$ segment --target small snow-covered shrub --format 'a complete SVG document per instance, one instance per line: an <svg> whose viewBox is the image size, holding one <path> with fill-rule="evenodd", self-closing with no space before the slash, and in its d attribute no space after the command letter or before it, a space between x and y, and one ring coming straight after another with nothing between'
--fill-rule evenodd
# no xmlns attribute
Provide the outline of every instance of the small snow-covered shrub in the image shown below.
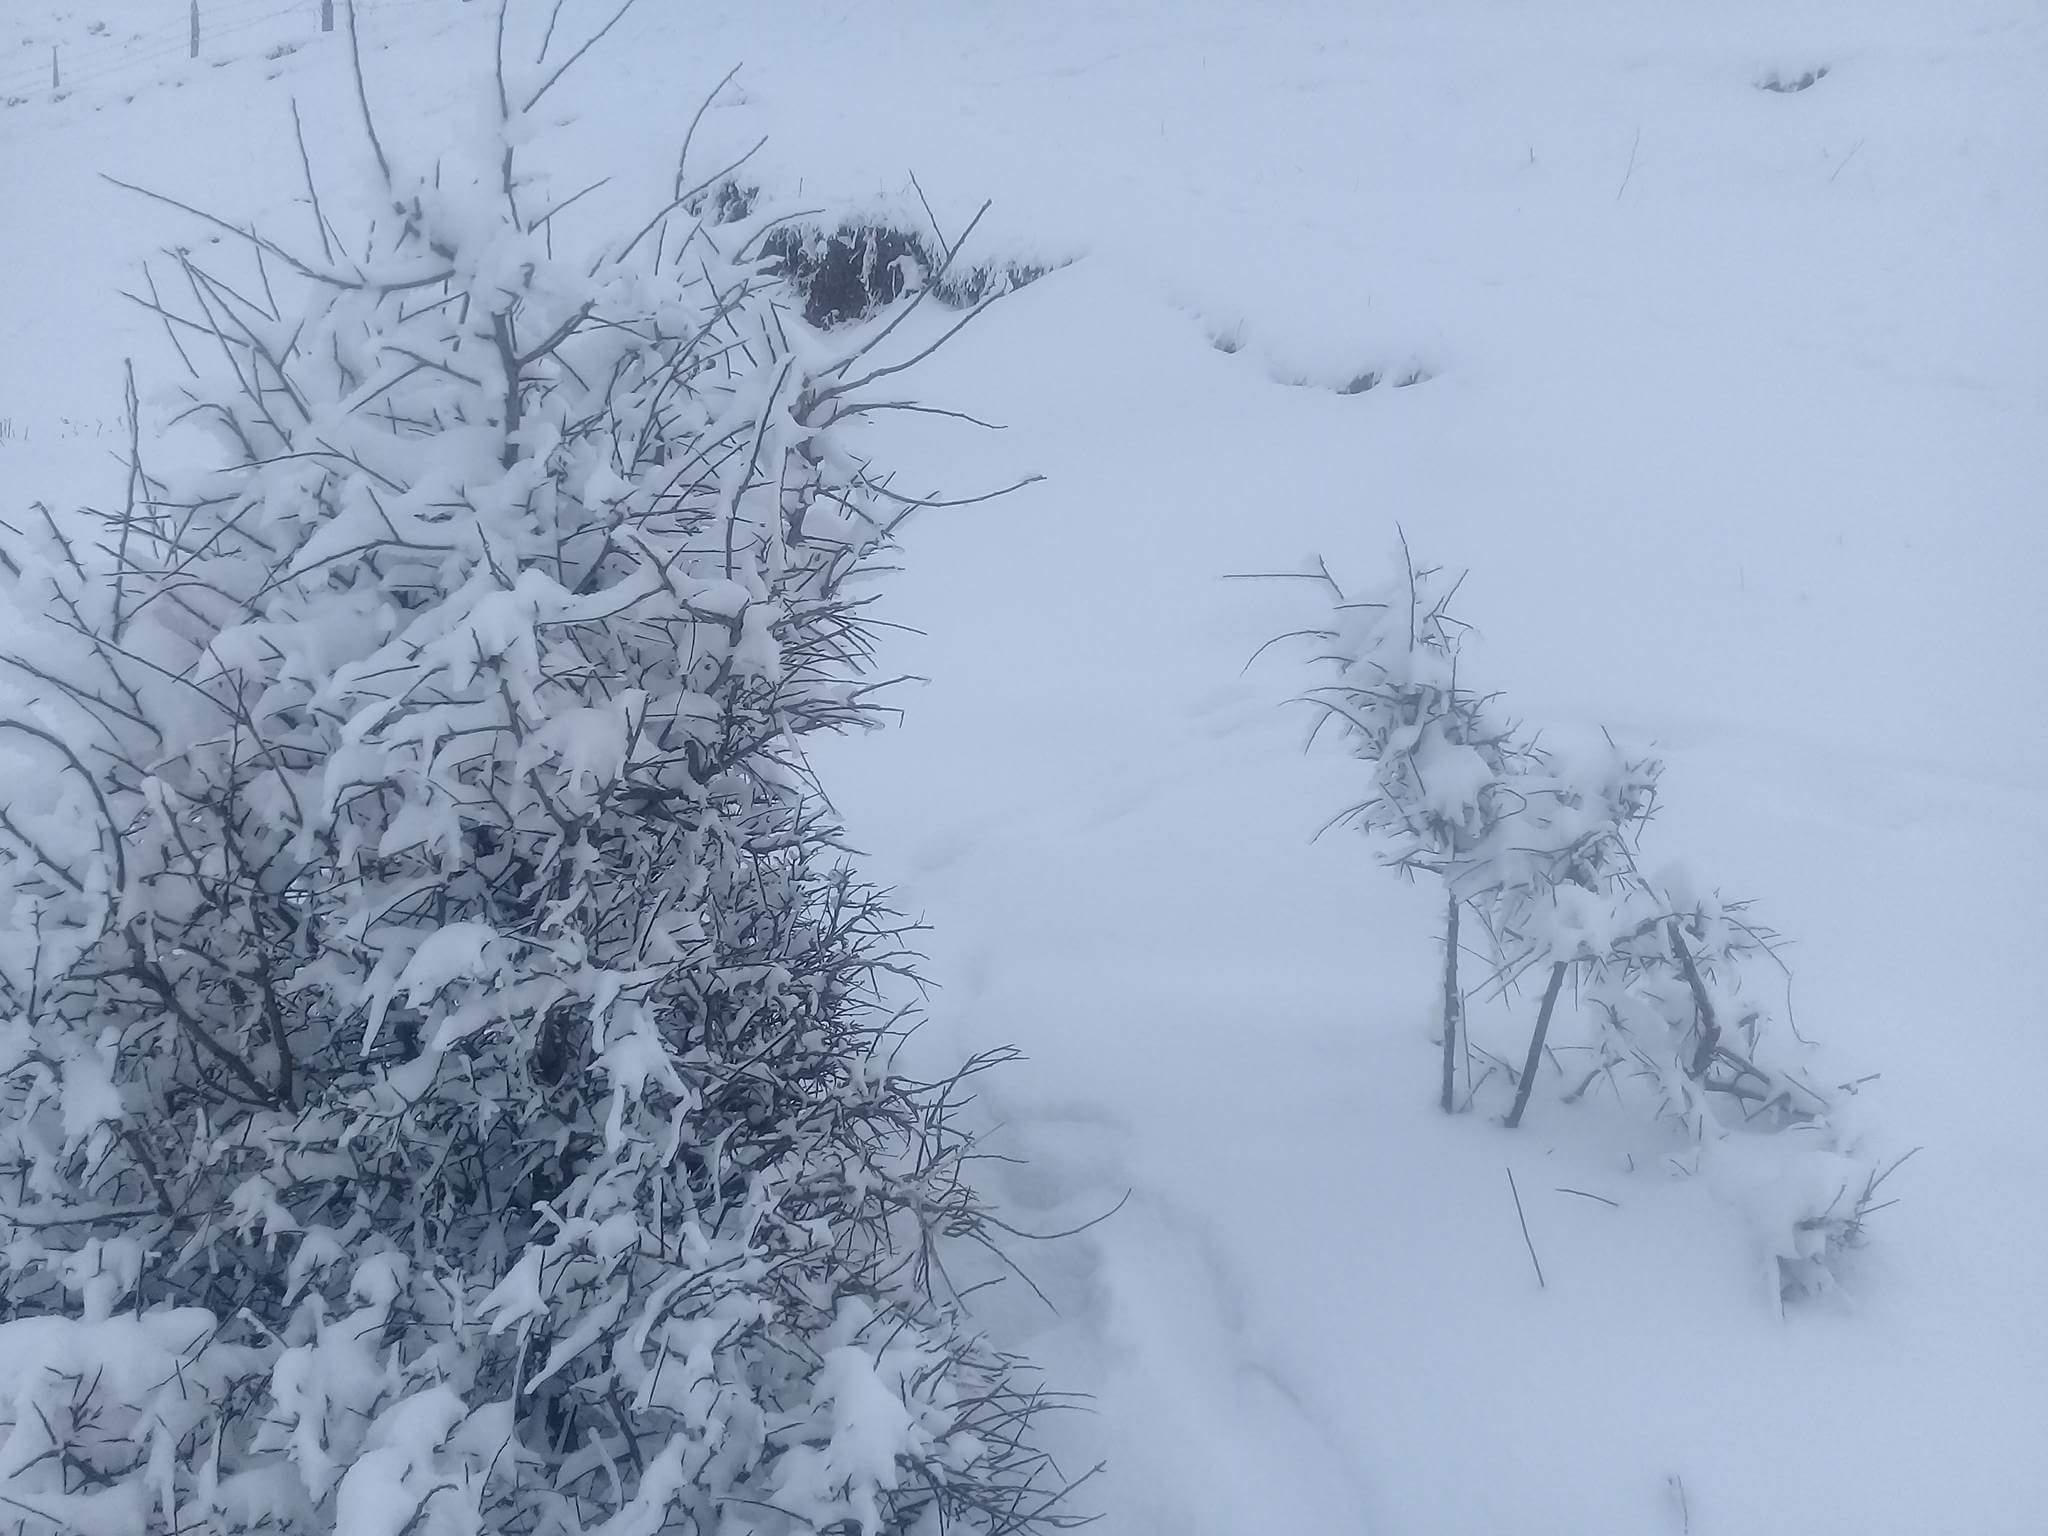
<svg viewBox="0 0 2048 1536"><path fill-rule="evenodd" d="M928 284L939 301L953 308L968 308L993 295L1019 289L1044 274L1043 267L1015 263L978 265L952 263L950 253L920 233L880 221L843 222L831 228L788 225L773 232L763 241L763 253L804 294L806 320L824 328L856 320Z"/></svg>
<svg viewBox="0 0 2048 1536"><path fill-rule="evenodd" d="M1440 1107L1448 1114L1455 1108L1455 1068L1463 998L1458 978L1460 916L1470 901L1475 879L1487 879L1482 853L1519 800L1511 784L1528 751L1494 713L1493 701L1464 687L1458 674L1463 625L1449 612L1459 581L1436 567L1416 567L1403 540L1403 577L1373 592L1349 597L1323 567L1318 575L1333 600L1327 627L1309 631L1332 681L1311 689L1305 698L1320 711L1317 729L1334 725L1355 755L1372 765L1368 794L1335 818L1376 838L1383 861L1411 878L1421 871L1441 878L1446 894L1443 972Z"/></svg>
<svg viewBox="0 0 2048 1536"><path fill-rule="evenodd" d="M555 72L520 80L500 62L502 111L492 130L420 164L373 133L375 218L350 242L328 216L300 249L248 232L246 272L174 258L189 307L161 310L188 371L183 420L211 434L208 464L158 480L132 459L122 507L93 519L33 510L5 541L0 766L0 1502L21 1531L772 1536L1030 1530L1065 1524L1062 1482L1031 1438L1044 1398L1028 1371L973 1329L944 1273L948 1251L993 1239L953 1105L989 1056L934 1084L898 1071L893 978L911 976L908 927L854 871L802 755L806 736L876 724L868 580L912 500L890 489L855 436L913 305L841 345L806 329L760 254L771 211L713 229L686 211L575 258L554 255L554 202L519 154Z"/></svg>
<svg viewBox="0 0 2048 1536"><path fill-rule="evenodd" d="M1504 1120L1515 1128L1527 1111L1561 999L1589 1030L1593 1065L1563 1097L1573 1103L1599 1084L1676 1126L1738 1176L1721 1181L1756 1218L1785 1296L1825 1289L1840 1251L1857 1242L1884 1179L1835 1125L1833 1097L1794 1065L1780 1064L1759 966L1779 966L1774 934L1759 925L1745 902L1726 901L1676 863L1646 866L1640 840L1656 809L1662 761L1607 739L1563 749L1507 721L1496 696L1475 691L1460 674L1465 627L1450 610L1462 577L1414 563L1403 540L1399 571L1380 586L1352 595L1321 565L1303 577L1329 597L1327 614L1299 633L1326 679L1302 696L1318 713L1316 733L1331 729L1370 770L1366 796L1335 818L1370 835L1382 861L1406 875L1439 877L1447 894L1440 1107L1453 1111L1457 1037L1465 1009L1457 972L1461 913L1485 931L1490 990L1503 994L1531 971L1546 978L1521 1070L1502 1063L1516 1090Z"/></svg>
<svg viewBox="0 0 2048 1536"><path fill-rule="evenodd" d="M960 261L959 248L971 236L980 215L950 243L934 224L928 233L886 215L848 216L822 224L813 215L797 214L780 221L762 235L760 250L765 263L801 295L805 320L823 330L856 322L899 299L924 291L949 308L965 309L1023 287L1045 274L1044 265L1013 261ZM704 195L704 212L715 225L737 222L752 216L763 194L758 186L726 178Z"/></svg>

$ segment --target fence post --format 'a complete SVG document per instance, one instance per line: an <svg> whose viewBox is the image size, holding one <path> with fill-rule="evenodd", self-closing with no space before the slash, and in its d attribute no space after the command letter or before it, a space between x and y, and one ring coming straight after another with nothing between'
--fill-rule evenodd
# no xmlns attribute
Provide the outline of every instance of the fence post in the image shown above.
<svg viewBox="0 0 2048 1536"><path fill-rule="evenodd" d="M51 51L51 89L53 93L61 91L61 81L58 56L58 48L56 44L52 44Z"/></svg>
<svg viewBox="0 0 2048 1536"><path fill-rule="evenodd" d="M199 0L190 0L189 21L189 57L196 60L199 56L200 40L200 21Z"/></svg>
<svg viewBox="0 0 2048 1536"><path fill-rule="evenodd" d="M334 26L334 7L333 0L321 0L321 32L326 33L332 33Z"/></svg>

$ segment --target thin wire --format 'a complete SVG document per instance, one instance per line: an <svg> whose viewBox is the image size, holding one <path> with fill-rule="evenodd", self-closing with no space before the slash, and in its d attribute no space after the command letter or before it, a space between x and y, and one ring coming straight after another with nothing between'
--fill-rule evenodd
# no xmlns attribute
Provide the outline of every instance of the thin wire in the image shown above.
<svg viewBox="0 0 2048 1536"><path fill-rule="evenodd" d="M92 67L60 73L60 91L67 93L84 86L109 79L126 71L189 53L189 33L183 28L167 29L156 35L142 34L119 47L132 48L137 40L163 44L141 53L130 53L109 62L100 62L112 49L93 49ZM239 34L273 21L307 15L310 0L297 1L259 14L246 15L226 25L208 25L202 8L201 59L194 62L219 63L242 62L246 59L215 60L205 58L209 41ZM23 67L13 75L0 75L0 93L35 95L47 90L47 69L41 64ZM429 5L451 11L457 0L382 0L379 4L364 7L367 14L375 15L396 10L410 11ZM265 0L243 0L260 5Z"/></svg>
<svg viewBox="0 0 2048 1536"><path fill-rule="evenodd" d="M69 43L57 38L50 41L61 50L60 58L76 53L80 64L77 72L81 77L106 67L109 62L134 62L136 48L148 49L146 57L155 57L164 49L189 47L189 16L171 25L148 28L119 39L110 32L93 38L90 42ZM226 0L220 9L202 3L202 44L218 19L239 20L273 0ZM47 77L48 70L40 64L20 67L1 78L39 80ZM274 6L266 15L279 16L300 8L297 4L280 9Z"/></svg>

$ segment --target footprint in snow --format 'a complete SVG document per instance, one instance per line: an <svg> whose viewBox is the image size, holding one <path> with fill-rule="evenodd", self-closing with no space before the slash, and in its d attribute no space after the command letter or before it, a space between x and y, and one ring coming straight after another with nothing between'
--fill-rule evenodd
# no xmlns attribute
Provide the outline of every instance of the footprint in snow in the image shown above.
<svg viewBox="0 0 2048 1536"><path fill-rule="evenodd" d="M1254 355L1271 381L1287 387L1316 389L1343 396L1361 395L1385 388L1401 390L1426 382L1435 376L1434 371L1413 358L1389 357L1366 364L1337 369L1304 369L1292 366L1262 348L1255 352L1241 323L1225 327L1205 327L1211 347L1227 356Z"/></svg>

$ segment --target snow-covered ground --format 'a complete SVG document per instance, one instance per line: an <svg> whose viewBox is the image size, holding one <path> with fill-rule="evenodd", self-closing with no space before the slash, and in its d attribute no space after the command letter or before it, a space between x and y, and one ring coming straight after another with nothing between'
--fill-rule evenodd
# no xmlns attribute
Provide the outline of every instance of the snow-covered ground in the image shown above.
<svg viewBox="0 0 2048 1536"><path fill-rule="evenodd" d="M626 205L659 189L701 97L735 62L743 71L699 132L704 165L771 134L753 173L812 202L917 210L916 179L949 230L991 197L977 252L1068 263L978 320L919 374L921 398L1007 423L999 435L931 419L888 434L909 482L966 495L1033 471L1045 481L1007 500L928 515L891 594L891 667L923 674L900 731L834 746L819 765L874 864L932 924L933 1040L947 1051L1012 1040L1030 1055L993 1093L1018 1224L1053 1231L1130 1199L1085 1235L1019 1253L1059 1312L1007 1301L990 1318L1096 1403L1063 1428L1111 1533L2021 1533L2048 1529L2048 1140L2038 1128L2048 1035L2035 964L2048 856L2048 665L2039 594L2048 572L2048 14L2023 0L1516 6L1496 0L832 5L645 0L613 37L564 143ZM1471 660L1528 718L1605 725L1666 751L1668 808L1652 834L1794 937L1797 1018L1827 1082L1881 1073L1854 1101L1876 1144L1915 1156L1839 1295L1782 1317L1740 1202L1672 1168L1650 1131L1540 1093L1522 1130L1433 1110L1434 898L1384 875L1354 838L1310 834L1355 797L1358 768L1301 746L1288 666L1245 659L1303 612L1296 589L1223 580L1325 554L1341 575L1379 574L1399 523L1420 553L1470 568ZM238 214L303 220L288 98L298 95L316 160L338 167L350 132L345 57L306 4L228 0L196 64L182 58L182 5L15 3L1 26L0 215L0 500L106 495L122 356L162 373L165 347L115 296L144 254L194 228L96 179L102 170ZM478 73L489 8L450 0L365 0L372 87L393 119L435 112ZM1482 1045L1517 1050L1533 1002L1476 1017ZM1503 1169L1513 1168L1548 1285L1537 1287ZM50 44L74 60L64 100L46 88Z"/></svg>

